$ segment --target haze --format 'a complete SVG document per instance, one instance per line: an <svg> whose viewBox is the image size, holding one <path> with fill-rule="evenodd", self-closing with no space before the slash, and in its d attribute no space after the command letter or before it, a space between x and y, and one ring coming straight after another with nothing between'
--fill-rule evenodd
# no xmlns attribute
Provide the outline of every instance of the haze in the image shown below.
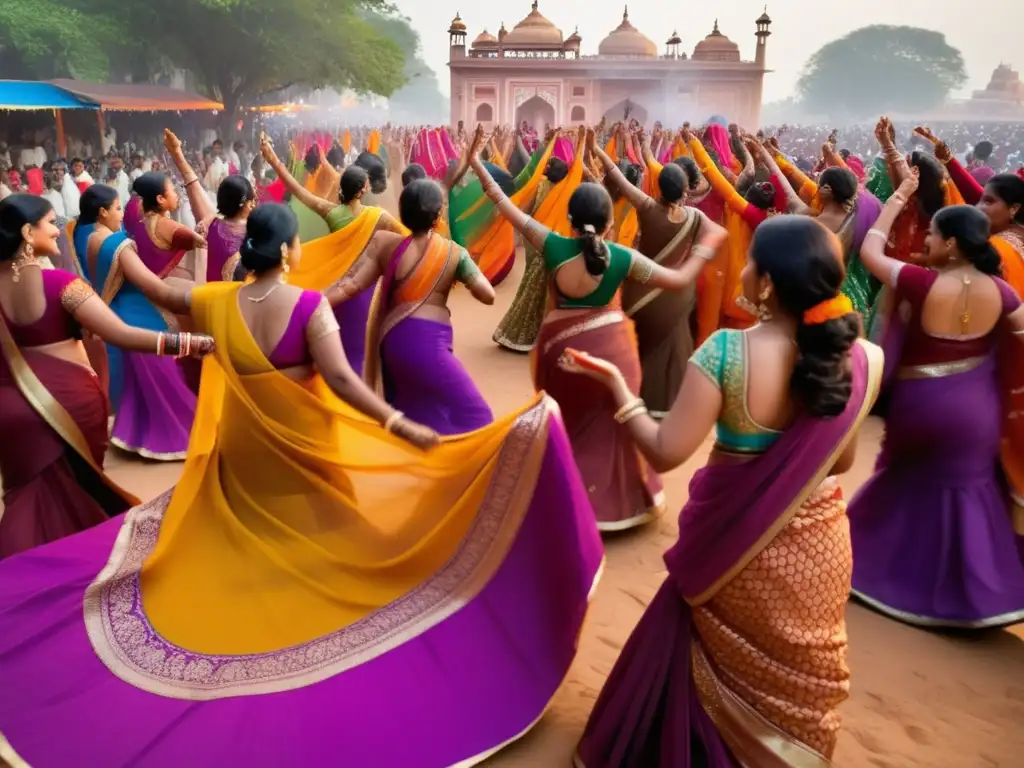
<svg viewBox="0 0 1024 768"><path fill-rule="evenodd" d="M959 96L984 87L997 64L1006 63L1024 71L1024 0L854 0L850 2L812 2L808 0L776 0L767 6L773 22L767 61L773 72L765 79L765 102L791 97L800 72L808 56L824 44L862 26L880 23L918 26L942 32L964 55L969 81ZM740 45L743 59L754 58L754 22L764 9L764 0L736 0L688 3L677 0L645 0L628 4L632 24L661 47L674 29L679 30L685 51L692 52L694 45L710 32L717 16L722 32ZM499 4L489 0L398 0L397 4L421 35L424 59L438 74L443 92L449 91L447 27L458 11L468 27L470 41L485 27L495 36L502 22L510 29L530 12L531 0L505 0ZM622 0L539 0L539 9L568 36L578 24L585 54L595 53L600 40L620 23L623 10Z"/></svg>

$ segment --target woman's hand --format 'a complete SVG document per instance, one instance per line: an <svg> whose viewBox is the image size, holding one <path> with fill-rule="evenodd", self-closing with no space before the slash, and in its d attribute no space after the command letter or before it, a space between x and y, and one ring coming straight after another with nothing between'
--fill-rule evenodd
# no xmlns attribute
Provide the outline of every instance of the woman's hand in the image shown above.
<svg viewBox="0 0 1024 768"><path fill-rule="evenodd" d="M926 126L916 126L914 129L914 133L934 145L939 143L938 137Z"/></svg>
<svg viewBox="0 0 1024 768"><path fill-rule="evenodd" d="M273 148L273 144L271 140L266 134L261 132L260 139L260 148L262 156L270 165L275 166L280 162Z"/></svg>
<svg viewBox="0 0 1024 768"><path fill-rule="evenodd" d="M169 129L165 128L163 136L164 140L164 146L171 155L177 155L181 153L182 147L180 139Z"/></svg>
<svg viewBox="0 0 1024 768"><path fill-rule="evenodd" d="M213 352L216 346L214 338L208 335L192 333L191 338L191 346L189 356L195 358L201 358Z"/></svg>
<svg viewBox="0 0 1024 768"><path fill-rule="evenodd" d="M561 369L570 373L585 375L604 384L610 388L616 387L623 377L620 370L613 364L603 359L594 357L584 352L570 348L566 348L559 357L558 364Z"/></svg>
<svg viewBox="0 0 1024 768"><path fill-rule="evenodd" d="M917 190L919 185L919 170L916 166L910 169L910 173L902 182L898 188L896 194L901 195L906 202Z"/></svg>
<svg viewBox="0 0 1024 768"><path fill-rule="evenodd" d="M394 426L392 432L415 447L425 451L435 447L440 441L440 437L437 432L430 428L401 417Z"/></svg>
<svg viewBox="0 0 1024 768"><path fill-rule="evenodd" d="M470 148L470 157L478 155L485 142L485 132L482 124L479 123L474 133Z"/></svg>

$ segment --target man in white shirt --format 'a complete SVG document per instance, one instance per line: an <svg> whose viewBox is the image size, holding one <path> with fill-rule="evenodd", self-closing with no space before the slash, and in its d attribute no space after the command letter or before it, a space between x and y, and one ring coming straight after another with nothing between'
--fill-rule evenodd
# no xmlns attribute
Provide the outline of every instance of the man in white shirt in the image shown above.
<svg viewBox="0 0 1024 768"><path fill-rule="evenodd" d="M110 171L113 175L113 185L117 189L122 207L126 206L130 200L131 188L133 183L129 178L128 174L124 170L124 163L120 156L114 154L109 157L109 167Z"/></svg>
<svg viewBox="0 0 1024 768"><path fill-rule="evenodd" d="M68 172L67 174L67 167L63 160L59 160L54 165L60 167L61 183L60 191L63 199L67 218L77 218L80 214L80 201L81 193L77 185Z"/></svg>
<svg viewBox="0 0 1024 768"><path fill-rule="evenodd" d="M42 196L52 205L58 218L63 219L67 219L66 209L61 191L65 174L63 167L60 163L54 163L46 175L46 189Z"/></svg>

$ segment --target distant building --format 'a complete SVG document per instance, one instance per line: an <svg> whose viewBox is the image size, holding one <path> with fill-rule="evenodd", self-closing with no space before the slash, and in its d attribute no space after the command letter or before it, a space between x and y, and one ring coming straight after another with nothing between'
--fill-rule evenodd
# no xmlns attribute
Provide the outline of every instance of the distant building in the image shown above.
<svg viewBox="0 0 1024 768"><path fill-rule="evenodd" d="M1024 86L1019 73L1006 64L1000 64L994 71L990 81L985 89L973 93L971 103L986 109L996 107L1018 112L1024 109Z"/></svg>
<svg viewBox="0 0 1024 768"><path fill-rule="evenodd" d="M759 126L766 61L766 45L771 23L766 11L755 23L756 48L754 61L742 61L739 46L719 31L717 20L711 33L698 42L691 56L682 51L682 39L674 31L661 54L657 45L633 26L625 9L621 23L600 42L596 55L582 53L582 40L577 31L566 38L558 27L540 13L536 0L529 14L508 32L502 24L496 36L484 30L467 46L467 27L458 14L450 26L451 123L518 124L524 120L540 131L545 127L598 122L603 115L613 122L628 114L646 124L658 120L674 127L687 120L698 123L717 113L748 127Z"/></svg>

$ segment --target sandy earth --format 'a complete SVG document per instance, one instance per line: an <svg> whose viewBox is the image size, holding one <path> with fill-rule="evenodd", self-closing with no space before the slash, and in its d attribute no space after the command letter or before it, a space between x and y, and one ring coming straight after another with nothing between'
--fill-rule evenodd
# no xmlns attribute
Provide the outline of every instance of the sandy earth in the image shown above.
<svg viewBox="0 0 1024 768"><path fill-rule="evenodd" d="M967 635L936 634L907 627L852 604L848 612L853 688L851 699L843 705L844 725L834 763L839 767L920 768L979 768L1024 766L1024 628ZM490 760L487 766L544 768L570 765L570 757L592 704L621 647L665 575L661 555L676 539L676 515L685 500L688 479L706 459L709 443L693 460L664 477L670 513L645 528L607 539L607 565L584 630L579 656L544 719L527 737ZM476 305L464 290L451 297L458 353L498 414L521 403L532 393L526 357L499 350L489 338L514 293L519 270L499 289L496 307ZM140 463L113 450L106 461L112 476L142 498L150 498L176 482L181 464ZM870 473L883 427L872 421L864 430L856 468L842 480L848 498Z"/></svg>

